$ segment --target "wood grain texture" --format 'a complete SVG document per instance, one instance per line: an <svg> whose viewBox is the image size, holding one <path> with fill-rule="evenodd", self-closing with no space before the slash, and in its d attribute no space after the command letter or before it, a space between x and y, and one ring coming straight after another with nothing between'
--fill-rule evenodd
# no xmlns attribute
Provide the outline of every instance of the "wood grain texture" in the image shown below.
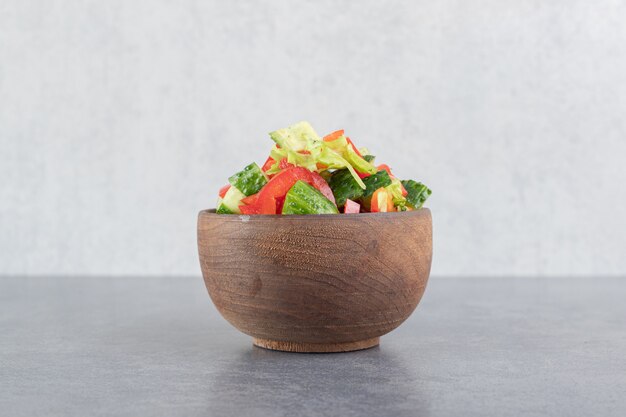
<svg viewBox="0 0 626 417"><path fill-rule="evenodd" d="M413 312L423 295L430 272L432 256L432 219L428 208L409 212L342 215L269 216L219 215L209 210L198 213L198 242L200 261L205 283L211 298L222 316L239 330L261 341L267 348L300 351L342 351L360 349L400 325Z"/></svg>
<svg viewBox="0 0 626 417"><path fill-rule="evenodd" d="M313 353L347 352L351 351L367 349L378 345L380 338L376 337L370 339L353 342L335 343L309 343L295 342L279 341L256 338L253 338L253 345L267 349L292 352Z"/></svg>

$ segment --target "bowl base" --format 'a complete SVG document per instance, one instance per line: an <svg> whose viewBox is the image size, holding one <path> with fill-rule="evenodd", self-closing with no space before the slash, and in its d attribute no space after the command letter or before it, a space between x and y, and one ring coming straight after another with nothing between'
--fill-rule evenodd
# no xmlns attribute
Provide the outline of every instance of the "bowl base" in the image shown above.
<svg viewBox="0 0 626 417"><path fill-rule="evenodd" d="M258 338L253 338L253 344L259 347L272 350L291 352L310 353L320 353L347 352L371 348L379 345L379 337L353 342L335 343L307 343L280 341Z"/></svg>

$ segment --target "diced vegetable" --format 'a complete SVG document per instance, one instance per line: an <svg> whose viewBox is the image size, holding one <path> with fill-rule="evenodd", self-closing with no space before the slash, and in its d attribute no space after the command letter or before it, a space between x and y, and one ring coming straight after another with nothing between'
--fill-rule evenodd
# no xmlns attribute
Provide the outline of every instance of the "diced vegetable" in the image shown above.
<svg viewBox="0 0 626 417"><path fill-rule="evenodd" d="M222 205L221 199L218 203L216 211L217 214L236 214L228 208L223 204Z"/></svg>
<svg viewBox="0 0 626 417"><path fill-rule="evenodd" d="M267 182L267 178L256 163L252 163L247 166L241 171L228 178L232 186L237 188L247 196L257 193Z"/></svg>
<svg viewBox="0 0 626 417"><path fill-rule="evenodd" d="M259 193L257 193L252 195L251 195L244 198L240 201L245 205L252 205L256 203L257 202Z"/></svg>
<svg viewBox="0 0 626 417"><path fill-rule="evenodd" d="M322 140L326 142L333 141L344 135L344 130L338 130L326 135Z"/></svg>
<svg viewBox="0 0 626 417"><path fill-rule="evenodd" d="M344 213L346 214L359 213L360 211L360 204L356 202L349 199L347 199L345 203L344 209Z"/></svg>
<svg viewBox="0 0 626 417"><path fill-rule="evenodd" d="M309 150L313 142L321 140L315 131L309 123L305 121L302 121L286 128L280 129L269 134L272 140L281 148L292 151Z"/></svg>
<svg viewBox="0 0 626 417"><path fill-rule="evenodd" d="M229 183L221 188L220 189L218 194L220 198L223 198L228 190L231 186Z"/></svg>
<svg viewBox="0 0 626 417"><path fill-rule="evenodd" d="M385 187L391 194L393 201L394 206L398 208L400 212L405 210L403 210L407 203L405 196L406 192L400 181L395 177L391 176L391 184Z"/></svg>
<svg viewBox="0 0 626 417"><path fill-rule="evenodd" d="M308 122L300 122L288 127L271 132L270 136L274 144L261 168L254 162L229 178L229 184L221 188L216 211L220 213L267 214L288 214L338 213L340 208L343 213L403 211L413 210L421 207L432 192L424 184L411 180L401 181L393 175L387 164L374 165L375 158L366 147L358 148L342 129L320 138Z"/></svg>
<svg viewBox="0 0 626 417"><path fill-rule="evenodd" d="M329 168L334 169L338 169L347 168L357 183L361 188L365 189L365 185L361 179L352 165L335 151L328 147L323 147L318 160Z"/></svg>
<svg viewBox="0 0 626 417"><path fill-rule="evenodd" d="M421 208L432 192L427 186L419 182L412 180L405 180L400 181L408 193L406 197L407 203L412 207L416 209Z"/></svg>
<svg viewBox="0 0 626 417"><path fill-rule="evenodd" d="M354 179L349 170L345 169L341 169L333 172L330 178L329 183L335 198L338 207L343 207L347 200L347 199L358 200L363 194L363 190Z"/></svg>
<svg viewBox="0 0 626 417"><path fill-rule="evenodd" d="M348 146L346 149L345 158L354 168L358 172L369 174L371 175L376 173L377 171L376 167L361 157L357 152L353 146Z"/></svg>
<svg viewBox="0 0 626 417"><path fill-rule="evenodd" d="M382 187L385 187L391 184L391 180L387 172L383 170L378 172L375 174L363 179L363 181L366 187L363 196L368 197L372 195L376 190Z"/></svg>
<svg viewBox="0 0 626 417"><path fill-rule="evenodd" d="M240 212L239 207L241 204L242 199L246 197L242 192L232 185L225 194L223 198L218 203L216 211L217 213L228 214L239 214Z"/></svg>
<svg viewBox="0 0 626 417"><path fill-rule="evenodd" d="M267 158L267 159L261 168L262 171L265 172L269 170L275 163L276 162L271 156Z"/></svg>
<svg viewBox="0 0 626 417"><path fill-rule="evenodd" d="M334 214L338 213L337 207L318 190L311 185L299 179L287 193L284 202L282 210L282 214Z"/></svg>
<svg viewBox="0 0 626 417"><path fill-rule="evenodd" d="M374 192L371 198L371 212L388 212L395 211L392 196L390 192L386 188L382 187Z"/></svg>
<svg viewBox="0 0 626 417"><path fill-rule="evenodd" d="M258 193L258 197L253 204L239 208L246 214L275 214L279 213L278 208L280 201L279 199L284 197L296 182L301 180L310 184L319 189L322 195L326 195L333 200L331 202L334 206L334 198L330 187L319 174L311 172L305 168L299 167L292 167L282 171L273 177L262 190Z"/></svg>
<svg viewBox="0 0 626 417"><path fill-rule="evenodd" d="M329 200L336 206L336 201L332 190L330 186L324 179L321 175L315 172L311 172L311 180L312 180L311 184L325 196Z"/></svg>

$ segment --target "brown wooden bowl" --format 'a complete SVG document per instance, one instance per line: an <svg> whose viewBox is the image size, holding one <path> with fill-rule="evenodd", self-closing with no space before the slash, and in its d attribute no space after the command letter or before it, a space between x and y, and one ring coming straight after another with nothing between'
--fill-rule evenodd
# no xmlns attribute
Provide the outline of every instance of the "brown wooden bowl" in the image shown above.
<svg viewBox="0 0 626 417"><path fill-rule="evenodd" d="M358 350L378 345L380 337L400 325L416 308L425 290L430 271L432 255L432 219L428 208L407 212L328 215L220 215L211 210L200 211L198 221L198 242L200 261L205 283L212 301L225 319L242 332L252 336L254 345L275 350L303 352L334 352Z"/></svg>

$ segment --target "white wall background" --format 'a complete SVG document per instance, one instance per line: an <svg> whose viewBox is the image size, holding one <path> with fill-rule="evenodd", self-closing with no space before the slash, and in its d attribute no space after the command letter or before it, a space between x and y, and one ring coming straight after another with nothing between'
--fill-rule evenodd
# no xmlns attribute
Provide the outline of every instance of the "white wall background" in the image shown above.
<svg viewBox="0 0 626 417"><path fill-rule="evenodd" d="M367 146L401 176L423 180L435 191L429 203L435 219L434 275L626 275L626 2L605 0L381 1L146 1L0 0L0 274L119 274L148 275L199 274L195 241L196 211L214 205L215 195L228 176L252 160L263 162L271 144L266 132L306 118L322 133L344 127L359 146Z"/></svg>

